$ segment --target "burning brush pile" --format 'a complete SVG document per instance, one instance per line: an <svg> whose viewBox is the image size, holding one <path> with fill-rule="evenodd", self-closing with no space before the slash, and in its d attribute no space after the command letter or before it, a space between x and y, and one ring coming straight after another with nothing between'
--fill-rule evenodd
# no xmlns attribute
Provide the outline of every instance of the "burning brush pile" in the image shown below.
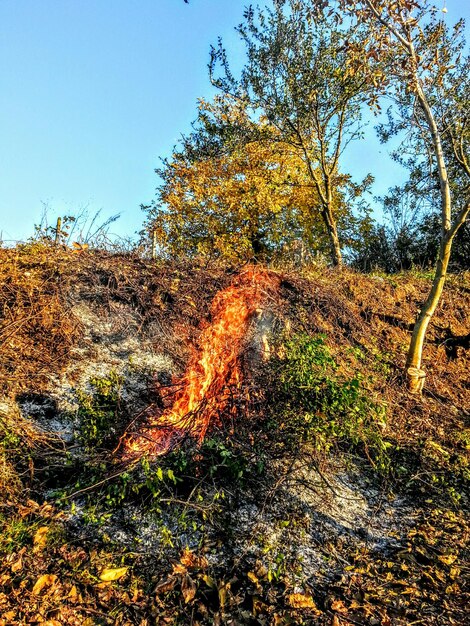
<svg viewBox="0 0 470 626"><path fill-rule="evenodd" d="M250 336L250 328L256 316L260 316L268 305L272 306L278 298L280 279L275 273L249 266L242 271L231 285L216 294L211 307L210 317L200 335L198 349L194 348L185 374L175 385L177 389L170 406L160 413L146 412L147 423L136 433L127 435L123 441L123 449L126 457L135 458L143 455L158 456L169 451L188 435L201 443L210 427L221 426L221 416L236 415L239 398L243 393L243 357L246 353ZM266 336L261 340L264 350L268 349Z"/></svg>

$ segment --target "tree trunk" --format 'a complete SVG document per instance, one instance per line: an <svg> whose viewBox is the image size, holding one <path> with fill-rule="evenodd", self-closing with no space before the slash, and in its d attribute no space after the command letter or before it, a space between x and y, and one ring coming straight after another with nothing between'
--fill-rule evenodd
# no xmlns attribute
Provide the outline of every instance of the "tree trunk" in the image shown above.
<svg viewBox="0 0 470 626"><path fill-rule="evenodd" d="M328 235L330 242L330 246L332 262L335 267L339 267L342 266L342 257L341 248L338 236L336 224L331 211L328 206L322 213L324 221L326 226Z"/></svg>
<svg viewBox="0 0 470 626"><path fill-rule="evenodd" d="M151 257L154 261L156 259L157 253L157 232L155 228L152 232L152 246Z"/></svg>
<svg viewBox="0 0 470 626"><path fill-rule="evenodd" d="M438 304L443 291L451 251L453 235L449 233L442 238L439 253L435 274L431 290L421 309L420 313L416 321L413 331L406 362L407 372L406 370L408 389L414 393L421 393L425 380L425 374L421 367L423 345L426 332L430 321Z"/></svg>
<svg viewBox="0 0 470 626"><path fill-rule="evenodd" d="M441 240L435 274L431 290L423 305L414 327L407 357L406 372L408 389L414 393L421 393L425 380L425 373L421 368L423 344L427 328L441 297L444 285L451 252L453 238L458 229L465 220L468 213L468 204L461 212L452 225L451 220L451 197L447 171L440 134L431 109L417 77L416 78L416 94L426 118L430 132L435 153L440 184L441 198ZM414 49L410 48L413 60L414 58Z"/></svg>

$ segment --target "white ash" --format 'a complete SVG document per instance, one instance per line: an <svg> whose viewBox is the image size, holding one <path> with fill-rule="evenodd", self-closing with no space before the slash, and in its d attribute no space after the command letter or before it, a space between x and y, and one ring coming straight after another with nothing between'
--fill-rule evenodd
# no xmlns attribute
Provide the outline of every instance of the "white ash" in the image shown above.
<svg viewBox="0 0 470 626"><path fill-rule="evenodd" d="M79 425L76 416L79 406L77 392L94 393L90 381L95 378L108 378L112 371L122 377L121 404L130 415L137 413L145 407L147 392L159 375L170 377L174 369L173 361L169 357L155 351L156 337L140 334L138 314L128 305L113 305L108 312L104 306L81 301L73 305L72 312L83 325L83 334L77 346L72 350L70 365L61 377L51 376L47 393L39 402L27 399L19 403L23 415L33 417L44 429L57 435L66 443L70 443ZM54 405L54 411L44 408L49 403Z"/></svg>

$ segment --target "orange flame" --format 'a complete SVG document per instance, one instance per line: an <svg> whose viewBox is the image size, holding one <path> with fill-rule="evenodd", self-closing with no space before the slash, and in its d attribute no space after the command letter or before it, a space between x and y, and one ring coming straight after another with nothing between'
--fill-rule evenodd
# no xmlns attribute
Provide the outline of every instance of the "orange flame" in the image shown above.
<svg viewBox="0 0 470 626"><path fill-rule="evenodd" d="M210 425L219 423L221 413L226 410L234 388L239 388L242 381L242 372L240 360L247 332L253 315L259 308L265 299L278 285L278 278L271 272L250 266L238 276L237 280L230 286L217 294L212 304L211 311L212 322L202 331L199 342L201 351L195 353L182 380L183 386L176 395L173 406L161 415L150 417L144 431L128 439L124 444L125 455L133 457L148 453L155 456L164 454L186 435L196 438L199 442L203 440Z"/></svg>

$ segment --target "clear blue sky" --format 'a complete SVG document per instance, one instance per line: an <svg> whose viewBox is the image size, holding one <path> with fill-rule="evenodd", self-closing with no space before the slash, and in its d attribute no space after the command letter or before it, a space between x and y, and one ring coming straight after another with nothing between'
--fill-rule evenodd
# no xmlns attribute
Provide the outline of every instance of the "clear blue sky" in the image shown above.
<svg viewBox="0 0 470 626"><path fill-rule="evenodd" d="M160 156L168 155L181 133L187 131L195 115L197 98L211 94L207 73L209 47L221 34L229 48L240 53L233 27L240 22L247 0L191 0L189 5L181 0L0 0L0 232L4 240L27 239L40 218L44 203L50 205L50 216L76 213L87 204L91 213L101 208L103 216L122 213L113 230L120 235L131 235L141 227L143 215L139 207L153 198L157 180L154 170ZM351 161L358 176L372 170L381 182L375 191L383 192L392 181L393 171L384 149L373 142L354 151ZM466 0L447 0L449 22L470 13Z"/></svg>

